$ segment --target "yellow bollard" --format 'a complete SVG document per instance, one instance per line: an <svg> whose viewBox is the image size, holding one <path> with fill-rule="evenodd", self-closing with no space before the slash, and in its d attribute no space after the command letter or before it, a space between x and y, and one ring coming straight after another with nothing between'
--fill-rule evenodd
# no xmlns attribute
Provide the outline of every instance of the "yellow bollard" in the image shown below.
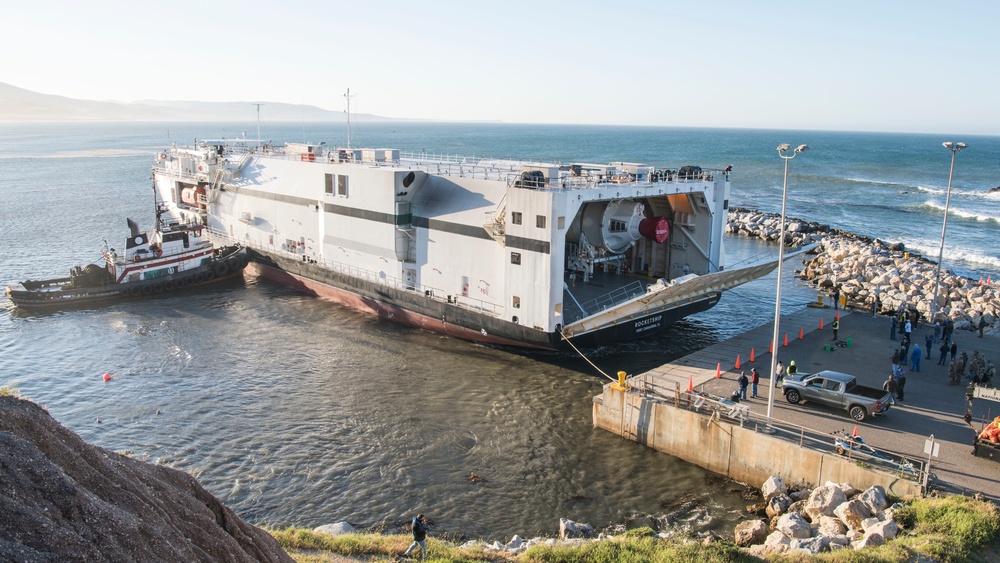
<svg viewBox="0 0 1000 563"><path fill-rule="evenodd" d="M627 373L624 371L618 371L617 373L618 381L611 384L611 388L616 390L625 391L627 390L626 381Z"/></svg>

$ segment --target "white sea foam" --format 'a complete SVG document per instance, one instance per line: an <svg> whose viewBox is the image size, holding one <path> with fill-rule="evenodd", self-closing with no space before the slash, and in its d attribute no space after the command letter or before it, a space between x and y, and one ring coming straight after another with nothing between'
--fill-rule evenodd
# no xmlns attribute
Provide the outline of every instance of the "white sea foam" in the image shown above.
<svg viewBox="0 0 1000 563"><path fill-rule="evenodd" d="M949 206L949 215L982 222L1000 223L1000 218L995 214L987 214L967 211L953 205ZM945 207L944 204L932 200L928 200L922 205L937 211L943 212Z"/></svg>
<svg viewBox="0 0 1000 563"><path fill-rule="evenodd" d="M1000 257L990 255L978 249L949 246L946 240L943 261L943 268L951 269L954 262L962 262L968 265L968 269L980 269L993 271L1000 268ZM917 252L936 263L940 248L940 240L934 241L926 239L906 242L907 249Z"/></svg>

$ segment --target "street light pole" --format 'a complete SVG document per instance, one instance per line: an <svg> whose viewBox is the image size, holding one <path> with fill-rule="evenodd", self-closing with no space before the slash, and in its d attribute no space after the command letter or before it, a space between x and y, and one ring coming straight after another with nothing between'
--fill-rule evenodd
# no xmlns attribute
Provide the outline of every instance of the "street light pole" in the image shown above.
<svg viewBox="0 0 1000 563"><path fill-rule="evenodd" d="M784 242L789 161L798 154L808 149L807 145L803 144L796 147L790 155L785 154L792 149L790 144L782 144L777 147L778 154L784 161L784 175L780 224L779 231L779 249L777 273L777 283L775 311L772 346L767 413L767 417L770 422L772 416L777 376L777 363L780 313L781 309L781 286L784 256Z"/></svg>
<svg viewBox="0 0 1000 563"><path fill-rule="evenodd" d="M942 261L950 200L955 160L955 154L969 145L963 142L944 142L943 146L952 152L950 171L946 195L946 201L939 253L933 297L930 307L930 323L935 322Z"/></svg>

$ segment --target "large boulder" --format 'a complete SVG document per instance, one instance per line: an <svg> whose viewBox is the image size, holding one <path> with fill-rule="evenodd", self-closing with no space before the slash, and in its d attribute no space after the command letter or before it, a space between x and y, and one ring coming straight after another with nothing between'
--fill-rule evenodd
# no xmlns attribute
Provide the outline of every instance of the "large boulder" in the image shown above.
<svg viewBox="0 0 1000 563"><path fill-rule="evenodd" d="M766 509L766 515L770 518L784 514L792 503L791 498L787 495L783 494L773 497L768 503Z"/></svg>
<svg viewBox="0 0 1000 563"><path fill-rule="evenodd" d="M588 524L580 524L562 517L560 520L560 539L585 538L594 538L595 532L592 526Z"/></svg>
<svg viewBox="0 0 1000 563"><path fill-rule="evenodd" d="M867 518L871 517L870 509L860 499L855 498L836 507L834 510L835 515L846 525L852 530L857 531L863 530L862 522Z"/></svg>
<svg viewBox="0 0 1000 563"><path fill-rule="evenodd" d="M0 539L0 561L212 561L247 562L264 561L292 562L273 537L243 520L200 485L194 477L182 471L133 459L90 444L58 423L46 411L34 403L11 396L0 396Z"/></svg>
<svg viewBox="0 0 1000 563"><path fill-rule="evenodd" d="M740 522L735 529L735 539L734 543L738 546L745 547L752 545L763 543L767 537L768 533L768 524L763 520L758 519Z"/></svg>
<svg viewBox="0 0 1000 563"><path fill-rule="evenodd" d="M813 521L818 521L820 516L834 516L834 508L847 501L847 497L838 485L829 483L813 490L805 506L805 511Z"/></svg>
<svg viewBox="0 0 1000 563"><path fill-rule="evenodd" d="M886 493L882 486L876 485L866 490L858 497L869 509L873 515L885 509L888 505Z"/></svg>
<svg viewBox="0 0 1000 563"><path fill-rule="evenodd" d="M788 513L783 515L779 518L775 529L779 531L789 538L806 538L811 537L812 533L808 522L800 515L796 513Z"/></svg>
<svg viewBox="0 0 1000 563"><path fill-rule="evenodd" d="M788 490L787 486L781 478L776 476L770 476L764 483L761 488L761 492L765 502L769 502L773 497L780 495L787 494Z"/></svg>

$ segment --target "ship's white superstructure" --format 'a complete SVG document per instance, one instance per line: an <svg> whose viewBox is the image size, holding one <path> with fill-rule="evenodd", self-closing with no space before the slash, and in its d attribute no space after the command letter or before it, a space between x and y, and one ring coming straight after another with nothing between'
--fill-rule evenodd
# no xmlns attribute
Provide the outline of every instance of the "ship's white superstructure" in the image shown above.
<svg viewBox="0 0 1000 563"><path fill-rule="evenodd" d="M769 272L775 263L727 273L723 268L723 234L728 218L729 174L687 166L672 171L636 163L566 164L441 156L387 149L332 149L321 143L272 146L239 140L202 142L191 148L174 147L160 153L153 169L156 189L179 218L203 221L213 237L250 247L259 274L393 320L473 340L536 347L559 347L564 338L586 344L634 338L659 331L678 318L713 306L723 290Z"/></svg>

